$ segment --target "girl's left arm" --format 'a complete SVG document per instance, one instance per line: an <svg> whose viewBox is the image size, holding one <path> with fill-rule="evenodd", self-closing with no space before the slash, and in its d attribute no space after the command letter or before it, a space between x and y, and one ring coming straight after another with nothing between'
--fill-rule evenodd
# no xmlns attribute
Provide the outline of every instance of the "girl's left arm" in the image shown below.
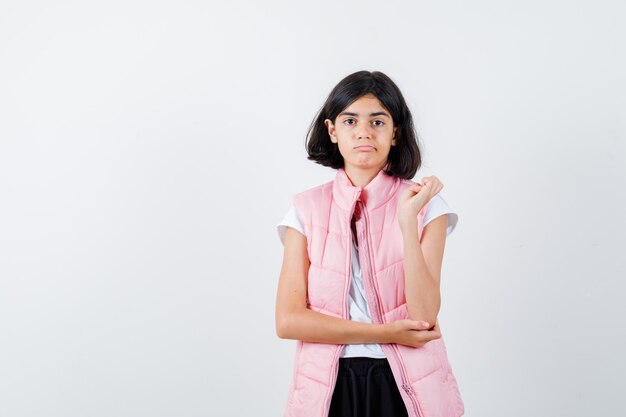
<svg viewBox="0 0 626 417"><path fill-rule="evenodd" d="M432 329L437 319L441 304L440 289L440 277L446 237L447 218L445 214L437 217L428 223L422 233L421 242L418 233L418 219L403 225L402 230L404 250L405 296L410 320L427 321Z"/></svg>

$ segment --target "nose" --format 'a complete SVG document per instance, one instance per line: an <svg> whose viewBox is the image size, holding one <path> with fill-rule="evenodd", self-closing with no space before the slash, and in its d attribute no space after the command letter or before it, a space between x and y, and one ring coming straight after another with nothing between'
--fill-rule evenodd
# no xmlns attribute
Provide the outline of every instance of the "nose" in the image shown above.
<svg viewBox="0 0 626 417"><path fill-rule="evenodd" d="M358 139L367 138L367 139L371 139L371 129L369 125L367 124L361 124L357 130L356 133Z"/></svg>

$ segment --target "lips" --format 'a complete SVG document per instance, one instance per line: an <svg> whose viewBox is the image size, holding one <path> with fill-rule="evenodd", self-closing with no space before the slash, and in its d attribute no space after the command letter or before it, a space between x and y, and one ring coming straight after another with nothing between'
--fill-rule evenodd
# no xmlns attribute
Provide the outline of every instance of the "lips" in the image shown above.
<svg viewBox="0 0 626 417"><path fill-rule="evenodd" d="M355 147L355 150L366 151L373 151L374 149L374 147L370 145L363 145Z"/></svg>

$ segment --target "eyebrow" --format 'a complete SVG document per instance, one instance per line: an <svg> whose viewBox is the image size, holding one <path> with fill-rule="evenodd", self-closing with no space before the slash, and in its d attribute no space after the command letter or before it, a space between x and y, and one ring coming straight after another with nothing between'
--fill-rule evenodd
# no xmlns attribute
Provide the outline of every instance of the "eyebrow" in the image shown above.
<svg viewBox="0 0 626 417"><path fill-rule="evenodd" d="M369 114L370 117L379 116L383 116L390 117L387 112L382 111L378 111L380 112L374 112ZM350 116L358 116L358 114L357 113L349 112L343 112L338 115L339 116L345 115Z"/></svg>

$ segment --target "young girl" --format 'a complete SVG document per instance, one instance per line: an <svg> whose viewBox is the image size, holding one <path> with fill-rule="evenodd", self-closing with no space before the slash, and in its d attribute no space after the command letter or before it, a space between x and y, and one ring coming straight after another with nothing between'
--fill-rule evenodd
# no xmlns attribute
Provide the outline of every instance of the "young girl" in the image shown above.
<svg viewBox="0 0 626 417"><path fill-rule="evenodd" d="M284 253L276 300L276 328L278 337L297 340L293 376L284 417L396 417L457 417L464 414L464 406L447 355L437 317L440 310L440 274L446 237L455 229L458 218L439 193L444 184L435 176L421 178L421 183L411 181L422 163L411 114L399 89L391 79L381 72L359 71L344 78L333 89L311 125L307 137L308 159L337 170L333 180L296 194L287 215L277 226Z"/></svg>

